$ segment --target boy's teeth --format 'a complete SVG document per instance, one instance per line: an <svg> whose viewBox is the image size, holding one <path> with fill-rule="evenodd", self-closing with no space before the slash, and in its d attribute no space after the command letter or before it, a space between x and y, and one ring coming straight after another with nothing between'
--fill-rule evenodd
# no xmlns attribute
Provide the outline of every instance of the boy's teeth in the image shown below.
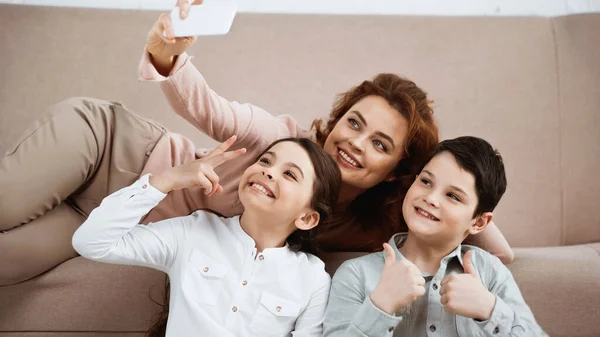
<svg viewBox="0 0 600 337"><path fill-rule="evenodd" d="M344 159L352 165L356 167L358 167L358 163L352 159L347 155L344 151L340 150L339 153Z"/></svg>
<svg viewBox="0 0 600 337"><path fill-rule="evenodd" d="M428 213L423 210L419 208L419 210L418 208L419 213L432 220L436 220L438 219L434 217Z"/></svg>

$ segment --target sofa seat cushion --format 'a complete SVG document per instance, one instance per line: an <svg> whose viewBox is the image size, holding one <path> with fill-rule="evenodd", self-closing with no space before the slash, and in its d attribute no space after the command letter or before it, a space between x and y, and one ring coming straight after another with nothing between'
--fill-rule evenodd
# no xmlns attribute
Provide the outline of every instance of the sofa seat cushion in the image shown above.
<svg viewBox="0 0 600 337"><path fill-rule="evenodd" d="M0 287L0 332L21 331L37 332L42 331L138 332L147 330L156 314L162 309L151 301L150 294L155 301L162 301L161 295L164 285L165 274L148 268L103 264L79 257L70 260L35 278L16 285Z"/></svg>

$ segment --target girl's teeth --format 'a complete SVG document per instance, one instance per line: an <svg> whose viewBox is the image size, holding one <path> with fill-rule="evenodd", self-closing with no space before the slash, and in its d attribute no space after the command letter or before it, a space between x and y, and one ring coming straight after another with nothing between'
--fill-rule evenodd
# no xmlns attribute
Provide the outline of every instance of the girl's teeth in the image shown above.
<svg viewBox="0 0 600 337"><path fill-rule="evenodd" d="M254 183L251 186L255 189L259 191L268 196L270 196L268 191L261 185Z"/></svg>

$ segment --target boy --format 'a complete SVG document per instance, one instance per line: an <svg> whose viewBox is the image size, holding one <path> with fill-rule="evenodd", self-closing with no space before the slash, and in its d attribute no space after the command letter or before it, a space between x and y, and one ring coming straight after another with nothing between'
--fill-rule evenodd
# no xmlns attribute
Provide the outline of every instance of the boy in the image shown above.
<svg viewBox="0 0 600 337"><path fill-rule="evenodd" d="M403 215L409 229L408 233L399 233L393 236L382 252L371 254L345 262L334 275L324 325L324 337L345 336L411 336L546 336L535 320L509 270L494 256L476 247L460 244L466 237L481 232L493 218L492 212L506 190L506 178L501 156L484 140L474 137L461 137L441 142L434 153L406 194L403 205Z"/></svg>

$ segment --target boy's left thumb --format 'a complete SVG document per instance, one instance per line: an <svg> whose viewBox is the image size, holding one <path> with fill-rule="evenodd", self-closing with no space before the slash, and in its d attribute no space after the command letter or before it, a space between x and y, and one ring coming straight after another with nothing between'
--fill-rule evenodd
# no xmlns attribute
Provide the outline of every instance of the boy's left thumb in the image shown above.
<svg viewBox="0 0 600 337"><path fill-rule="evenodd" d="M479 276L472 263L472 250L468 250L464 255L463 258L463 264L464 272L475 276L480 277Z"/></svg>

